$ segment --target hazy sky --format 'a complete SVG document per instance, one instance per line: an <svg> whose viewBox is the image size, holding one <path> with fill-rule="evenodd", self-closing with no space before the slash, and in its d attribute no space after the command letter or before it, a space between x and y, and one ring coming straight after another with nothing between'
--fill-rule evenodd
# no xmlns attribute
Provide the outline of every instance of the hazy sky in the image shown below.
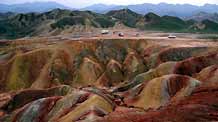
<svg viewBox="0 0 218 122"><path fill-rule="evenodd" d="M22 3L26 2L43 1L54 1L65 5L68 6L75 8L79 8L87 6L98 3L109 4L114 4L125 5L132 4L149 3L158 3L163 2L176 4L177 3L182 4L187 3L197 5L202 5L207 3L214 4L218 4L218 0L0 0L0 3L9 4Z"/></svg>

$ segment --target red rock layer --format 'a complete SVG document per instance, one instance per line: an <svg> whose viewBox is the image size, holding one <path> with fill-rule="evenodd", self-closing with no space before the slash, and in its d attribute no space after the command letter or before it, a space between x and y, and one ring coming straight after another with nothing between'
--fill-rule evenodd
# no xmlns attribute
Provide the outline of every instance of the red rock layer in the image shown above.
<svg viewBox="0 0 218 122"><path fill-rule="evenodd" d="M209 86L211 87L200 87L193 92L192 95L181 101L177 103L172 103L166 107L165 108L161 108L158 110L151 110L142 112L140 111L133 111L129 108L123 112L121 112L118 110L115 111L102 119L98 119L100 120L97 122L213 122L218 121L218 86L212 86L214 87Z"/></svg>

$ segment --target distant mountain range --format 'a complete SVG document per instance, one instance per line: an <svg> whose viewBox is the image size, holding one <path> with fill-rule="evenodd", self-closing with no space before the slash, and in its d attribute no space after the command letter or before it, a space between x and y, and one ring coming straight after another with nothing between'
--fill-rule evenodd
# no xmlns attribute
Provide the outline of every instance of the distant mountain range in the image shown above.
<svg viewBox="0 0 218 122"><path fill-rule="evenodd" d="M112 10L118 10L120 7L116 5L111 5L99 4L95 4L81 9L79 10L88 10L99 13L104 13L108 12Z"/></svg>
<svg viewBox="0 0 218 122"><path fill-rule="evenodd" d="M163 3L155 4L146 3L142 4L130 5L125 6L121 5L113 5L99 4L95 4L84 8L78 9L76 10L83 10L81 11L89 10L98 13L106 13L110 11L115 10L125 9L127 8L137 13L145 15L146 14L150 12L154 13L160 16L162 16L166 15L179 17L184 19L200 13L201 12L210 13L208 14L214 13L218 13L218 5L212 4L206 4L202 6L197 6L189 4L171 4ZM0 4L0 13L5 13L10 12L19 13L40 12L47 12L57 8L63 9L67 9L71 10L74 8L67 7L61 4L54 2L31 2L33 3L14 4L12 5Z"/></svg>
<svg viewBox="0 0 218 122"><path fill-rule="evenodd" d="M37 12L46 12L57 8L64 9L72 9L61 4L59 4L55 2L33 2L31 3L16 4L10 5L4 4L0 4L0 13L14 12L15 13L22 13Z"/></svg>
<svg viewBox="0 0 218 122"><path fill-rule="evenodd" d="M143 30L161 31L172 32L190 32L213 33L218 33L218 24L210 20L204 20L200 22L193 20L188 20L186 21L177 17L165 15L166 16L160 16L153 13L148 13L145 15L139 14L129 9L114 10L109 12L105 14L101 14L89 11L76 11L57 9L48 12L40 13L30 13L22 14L24 13L19 14L7 13L0 15L0 38L18 38L28 36L51 35L56 35L68 33L71 34L74 32L78 32L84 30L86 31L90 29L95 29L100 28L98 29L113 27L117 24L121 24L133 28L137 28Z"/></svg>
<svg viewBox="0 0 218 122"><path fill-rule="evenodd" d="M201 22L202 21L207 19L215 22L218 22L218 13L212 13L200 12L192 16L185 18L188 20L192 19L193 20Z"/></svg>
<svg viewBox="0 0 218 122"><path fill-rule="evenodd" d="M203 6L197 6L189 4L171 4L163 3L157 4L143 3L145 4L130 5L126 6L112 5L96 4L82 9L80 10L89 10L100 13L106 13L112 10L118 10L122 9L127 8L137 13L142 14L146 14L150 12L156 13L157 14L161 16L166 15L172 16L176 16L181 18L185 18L191 16L200 12L214 13L218 12L218 5L212 4L206 4Z"/></svg>

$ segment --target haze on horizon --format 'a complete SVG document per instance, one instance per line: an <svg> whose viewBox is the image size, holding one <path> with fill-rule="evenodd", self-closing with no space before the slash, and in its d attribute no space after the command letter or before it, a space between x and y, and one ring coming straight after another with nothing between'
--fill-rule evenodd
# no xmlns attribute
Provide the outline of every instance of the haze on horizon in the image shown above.
<svg viewBox="0 0 218 122"><path fill-rule="evenodd" d="M95 4L103 4L112 5L110 4L119 5L128 5L137 4L148 3L152 3L157 4L162 2L166 3L175 4L189 4L196 5L200 6L206 4L218 4L218 0L184 0L127 0L129 1L125 0L76 0L78 1L72 0L15 0L1 0L0 3L5 4L16 4L30 2L42 2L53 1L64 5L69 7L76 8L81 8Z"/></svg>

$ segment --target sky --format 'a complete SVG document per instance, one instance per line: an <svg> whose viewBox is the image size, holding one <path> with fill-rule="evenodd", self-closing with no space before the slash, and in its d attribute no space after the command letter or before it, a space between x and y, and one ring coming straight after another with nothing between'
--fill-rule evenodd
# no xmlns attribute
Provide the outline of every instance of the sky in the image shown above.
<svg viewBox="0 0 218 122"><path fill-rule="evenodd" d="M60 3L66 6L68 6L74 8L82 8L90 5L95 4L101 3L111 5L109 4L122 5L138 4L145 3L153 3L155 4L163 2L167 3L176 4L184 4L186 3L196 5L203 5L207 3L210 4L218 4L218 0L0 0L0 3L7 4L13 4L29 2L34 2L38 1L42 2L47 1L54 1L58 3Z"/></svg>

